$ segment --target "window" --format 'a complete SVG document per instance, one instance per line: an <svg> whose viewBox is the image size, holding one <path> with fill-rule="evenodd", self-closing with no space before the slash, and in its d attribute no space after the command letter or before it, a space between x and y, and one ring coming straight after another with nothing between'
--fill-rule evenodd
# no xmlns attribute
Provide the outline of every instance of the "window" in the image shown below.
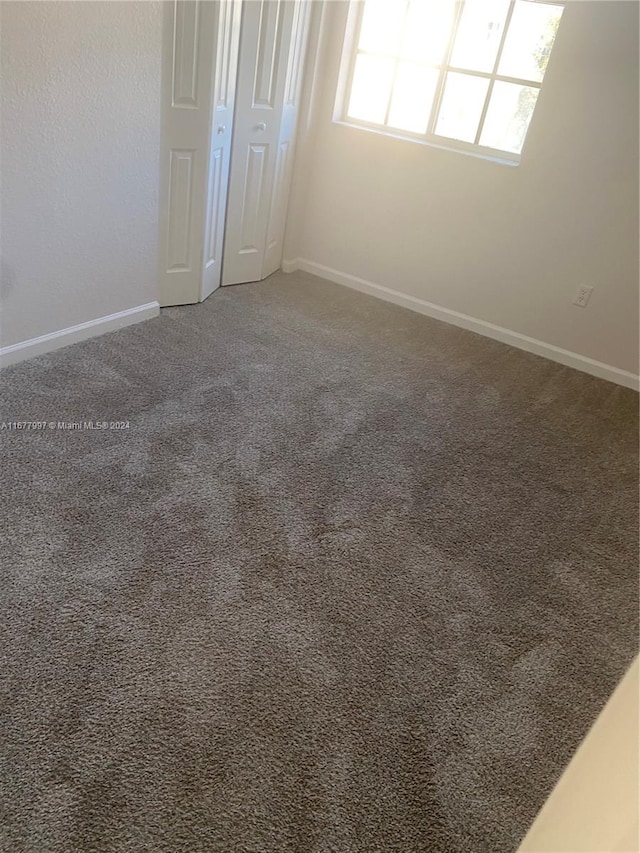
<svg viewBox="0 0 640 853"><path fill-rule="evenodd" d="M537 0L360 0L352 3L342 75L342 93L339 97L338 117L350 123L407 137L518 161L535 107L564 6Z"/></svg>

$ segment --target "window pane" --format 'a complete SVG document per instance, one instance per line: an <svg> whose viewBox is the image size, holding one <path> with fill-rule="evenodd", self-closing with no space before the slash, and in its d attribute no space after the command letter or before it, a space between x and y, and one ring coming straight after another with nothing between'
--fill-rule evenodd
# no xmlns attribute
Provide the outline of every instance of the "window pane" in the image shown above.
<svg viewBox="0 0 640 853"><path fill-rule="evenodd" d="M426 132L439 73L437 69L428 68L410 63L403 62L398 65L394 86L388 125L392 127L418 133Z"/></svg>
<svg viewBox="0 0 640 853"><path fill-rule="evenodd" d="M401 30L404 21L405 3L398 0L366 0L361 26L358 47L361 50L378 53L397 54Z"/></svg>
<svg viewBox="0 0 640 853"><path fill-rule="evenodd" d="M499 67L499 74L540 82L544 74L562 14L562 7L545 4L529 2L529 0L517 0L509 27Z"/></svg>
<svg viewBox="0 0 640 853"><path fill-rule="evenodd" d="M476 77L470 75L448 72L444 92L435 131L439 135L474 143L489 83L487 79Z"/></svg>
<svg viewBox="0 0 640 853"><path fill-rule="evenodd" d="M469 0L464 6L457 33L451 60L451 65L462 68L487 72L493 70L510 0Z"/></svg>
<svg viewBox="0 0 640 853"><path fill-rule="evenodd" d="M403 58L427 63L440 64L442 60L450 38L455 7L454 0L410 0L405 31L402 43L401 54Z"/></svg>
<svg viewBox="0 0 640 853"><path fill-rule="evenodd" d="M480 144L486 146L514 153L520 153L523 145L539 92L537 88L527 87L499 81L495 81L480 140Z"/></svg>
<svg viewBox="0 0 640 853"><path fill-rule="evenodd" d="M374 123L383 124L385 120L392 82L394 64L392 60L362 54L358 54L356 61L347 116Z"/></svg>

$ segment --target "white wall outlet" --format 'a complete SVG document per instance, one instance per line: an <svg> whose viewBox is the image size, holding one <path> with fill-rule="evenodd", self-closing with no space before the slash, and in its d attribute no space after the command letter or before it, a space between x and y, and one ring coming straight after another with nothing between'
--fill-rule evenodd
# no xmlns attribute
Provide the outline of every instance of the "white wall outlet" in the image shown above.
<svg viewBox="0 0 640 853"><path fill-rule="evenodd" d="M587 306L593 290L593 286L580 285L577 290L576 295L573 301L574 305L585 308Z"/></svg>

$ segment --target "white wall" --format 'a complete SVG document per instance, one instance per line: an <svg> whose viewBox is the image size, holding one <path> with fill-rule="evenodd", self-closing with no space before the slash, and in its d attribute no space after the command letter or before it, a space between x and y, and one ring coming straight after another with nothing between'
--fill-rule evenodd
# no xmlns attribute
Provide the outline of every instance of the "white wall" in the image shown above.
<svg viewBox="0 0 640 853"><path fill-rule="evenodd" d="M325 43L315 77L320 93L297 166L286 258L304 259L479 319L637 375L638 362L638 3L569 0L519 167L513 167L340 125L332 121L346 4L332 1L325 11ZM596 287L587 310L571 305L578 283Z"/></svg>
<svg viewBox="0 0 640 853"><path fill-rule="evenodd" d="M161 47L161 2L1 2L0 7L1 44L0 105L1 134L0 189L1 198L0 245L2 263L0 333L3 347L156 300L157 268Z"/></svg>
<svg viewBox="0 0 640 853"><path fill-rule="evenodd" d="M517 853L633 853L640 849L639 821L639 671L637 657L571 761L523 841Z"/></svg>

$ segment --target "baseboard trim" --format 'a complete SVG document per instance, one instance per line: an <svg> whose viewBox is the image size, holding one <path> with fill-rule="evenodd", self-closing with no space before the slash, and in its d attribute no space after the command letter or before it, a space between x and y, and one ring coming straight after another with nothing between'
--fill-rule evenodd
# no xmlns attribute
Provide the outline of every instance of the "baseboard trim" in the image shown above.
<svg viewBox="0 0 640 853"><path fill-rule="evenodd" d="M299 270L313 274L333 282L379 298L436 319L485 336L589 374L635 390L640 390L640 376L612 366L476 318L394 290L358 277L303 258L283 260L282 271L288 273Z"/></svg>
<svg viewBox="0 0 640 853"><path fill-rule="evenodd" d="M159 315L159 303L154 301L57 331L0 348L0 367L4 367L97 336L155 317Z"/></svg>
<svg viewBox="0 0 640 853"><path fill-rule="evenodd" d="M312 263L310 262L305 262L299 258L294 258L296 259L282 260L281 265L282 272L287 273L291 273L302 268L302 263Z"/></svg>

